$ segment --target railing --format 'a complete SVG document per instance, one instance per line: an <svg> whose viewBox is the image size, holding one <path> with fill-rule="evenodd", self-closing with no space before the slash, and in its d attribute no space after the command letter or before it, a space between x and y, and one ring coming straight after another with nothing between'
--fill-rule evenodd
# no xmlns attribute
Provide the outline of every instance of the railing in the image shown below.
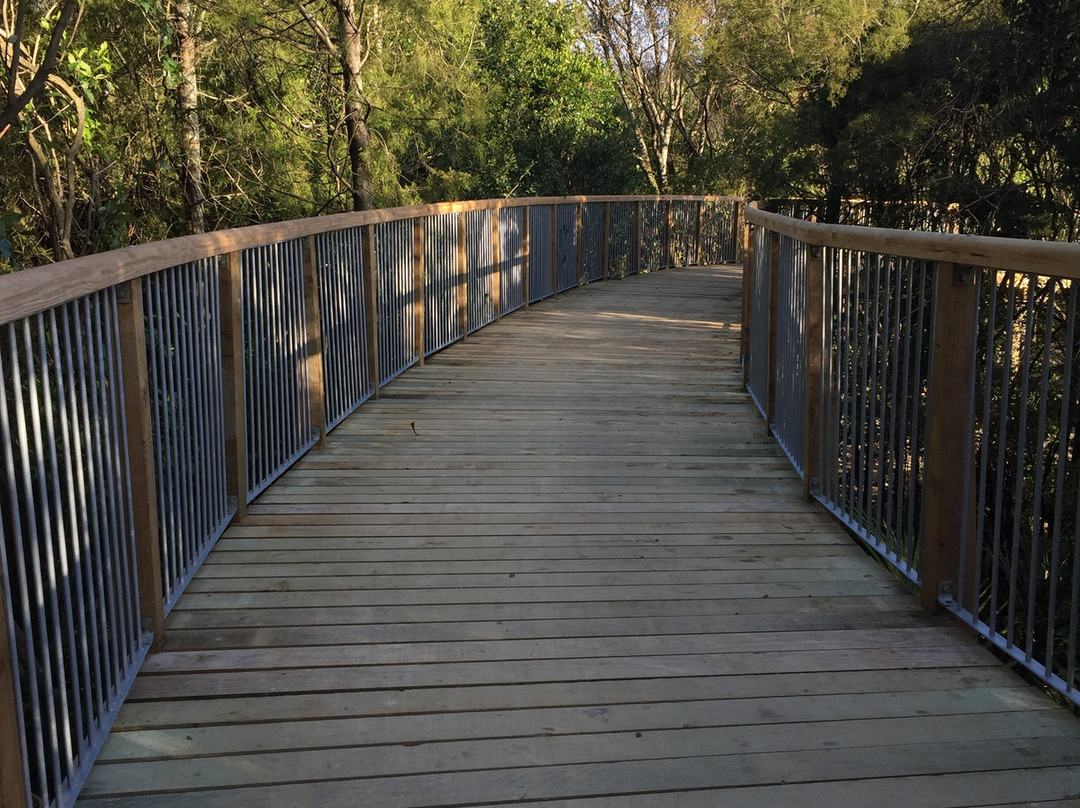
<svg viewBox="0 0 1080 808"><path fill-rule="evenodd" d="M182 238L79 259L0 278L0 586L0 804L71 805L145 654L163 635L164 617L226 526L313 444L392 379L434 352L512 311L583 283L679 264L734 261L741 206L737 199L577 197L458 203L333 216Z"/></svg>
<svg viewBox="0 0 1080 808"><path fill-rule="evenodd" d="M1050 243L815 224L748 208L745 289L750 290L743 334L744 371L749 391L805 481L808 496L815 497L904 576L920 586L924 606L947 609L1075 703L1080 704L1078 645L1080 612L1080 368L1075 368L1080 341L1076 326L1080 245Z"/></svg>

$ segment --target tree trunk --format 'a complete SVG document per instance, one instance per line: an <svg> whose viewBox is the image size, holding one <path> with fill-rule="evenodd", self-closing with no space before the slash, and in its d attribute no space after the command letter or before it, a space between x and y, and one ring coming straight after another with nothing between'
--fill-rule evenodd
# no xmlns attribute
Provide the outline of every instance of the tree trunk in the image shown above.
<svg viewBox="0 0 1080 808"><path fill-rule="evenodd" d="M181 138L181 178L188 228L191 233L204 233L205 227L203 184L197 73L196 69L198 28L195 17L197 13L189 0L182 0L177 5L174 19L180 76L178 91Z"/></svg>
<svg viewBox="0 0 1080 808"><path fill-rule="evenodd" d="M344 74L345 94L345 119L351 171L350 187L353 210L368 210L372 208L372 179L368 156L370 136L366 122L367 104L364 96L361 70L365 60L366 45L356 12L355 0L332 0L338 15L341 38L339 53Z"/></svg>

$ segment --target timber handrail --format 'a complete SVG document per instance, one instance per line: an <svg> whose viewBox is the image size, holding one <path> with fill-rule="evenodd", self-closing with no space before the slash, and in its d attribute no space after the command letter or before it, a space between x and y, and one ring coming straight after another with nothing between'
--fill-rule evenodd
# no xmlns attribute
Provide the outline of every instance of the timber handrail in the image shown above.
<svg viewBox="0 0 1080 808"><path fill-rule="evenodd" d="M747 223L813 246L839 248L965 265L1034 273L1072 279L1080 279L1080 244L1025 240L998 237L896 230L863 226L827 224L797 219L757 209L752 204L745 207L745 216Z"/></svg>
<svg viewBox="0 0 1080 808"><path fill-rule="evenodd" d="M0 326L88 294L161 270L209 257L304 237L351 228L444 214L540 205L656 201L713 202L742 202L741 197L669 195L659 197L614 195L517 198L448 202L351 212L235 228L136 245L32 268L0 277Z"/></svg>

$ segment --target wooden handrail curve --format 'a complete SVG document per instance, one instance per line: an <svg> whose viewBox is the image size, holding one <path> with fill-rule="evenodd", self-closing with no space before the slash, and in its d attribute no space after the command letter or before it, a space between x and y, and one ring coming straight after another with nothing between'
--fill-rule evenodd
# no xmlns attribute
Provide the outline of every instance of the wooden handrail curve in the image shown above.
<svg viewBox="0 0 1080 808"><path fill-rule="evenodd" d="M861 226L828 224L806 221L760 210L751 203L745 207L746 222L815 246L838 248L979 267L1026 272L1061 278L1080 279L1080 244L1026 240L996 237L896 230Z"/></svg>
<svg viewBox="0 0 1080 808"><path fill-rule="evenodd" d="M151 273L201 259L274 243L334 231L406 219L452 213L539 205L644 201L698 201L709 202L744 201L737 197L669 195L654 197L615 195L596 195L482 200L439 203L345 213L250 226L181 237L132 246L28 269L0 277L0 326L78 298Z"/></svg>

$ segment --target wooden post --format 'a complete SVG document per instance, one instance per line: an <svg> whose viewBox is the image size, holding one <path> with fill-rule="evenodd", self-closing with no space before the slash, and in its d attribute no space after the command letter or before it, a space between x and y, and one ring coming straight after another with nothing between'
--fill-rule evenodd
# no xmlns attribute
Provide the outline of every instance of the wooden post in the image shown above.
<svg viewBox="0 0 1080 808"><path fill-rule="evenodd" d="M973 425L969 413L974 380L971 352L977 327L975 308L976 287L972 270L944 262L938 262L936 276L930 388L927 416L923 500L923 529L920 572L922 606L932 612L939 610L939 597L948 596L957 579L965 517L960 506L964 501L973 502L970 492L973 481L970 475ZM968 547L973 547L973 520L967 517ZM961 598L961 593L952 591L951 596Z"/></svg>
<svg viewBox="0 0 1080 808"><path fill-rule="evenodd" d="M457 241L458 257L458 311L460 327L463 340L467 338L469 326L468 299L467 230L466 214L460 211L457 215L457 223L458 237Z"/></svg>
<svg viewBox="0 0 1080 808"><path fill-rule="evenodd" d="M601 245L601 279L607 279L610 274L609 261L610 263L610 230L611 212L610 208L611 202L604 203L602 224Z"/></svg>
<svg viewBox="0 0 1080 808"><path fill-rule="evenodd" d="M242 274L241 252L226 254L219 263L219 281L221 316L222 382L225 432L227 494L236 498L236 519L241 520L246 516L248 487L245 372L243 333Z"/></svg>
<svg viewBox="0 0 1080 808"><path fill-rule="evenodd" d="M665 205L663 240L664 268L673 267L676 263L672 240L673 231L673 223L672 219L673 211L673 204L671 200L666 200Z"/></svg>
<svg viewBox="0 0 1080 808"><path fill-rule="evenodd" d="M632 265L627 268L627 274L641 273L641 246L643 235L643 223L642 202L639 200L634 203L634 232L632 258Z"/></svg>
<svg viewBox="0 0 1080 808"><path fill-rule="evenodd" d="M579 202L576 209L575 233L576 253L576 281L578 286L582 285L583 281L583 224L584 202Z"/></svg>
<svg viewBox="0 0 1080 808"><path fill-rule="evenodd" d="M524 308L528 308L530 304L530 220L529 212L531 207L526 204L523 208L522 251L523 293L523 304Z"/></svg>
<svg viewBox="0 0 1080 808"><path fill-rule="evenodd" d="M747 222L744 232L744 246L743 257L744 261L742 283L742 319L740 331L740 349L743 374L743 384L744 388L749 385L750 353L750 344L752 324L750 315L752 310L751 301L751 296L753 288L754 259L753 246L753 234L751 226Z"/></svg>
<svg viewBox="0 0 1080 808"><path fill-rule="evenodd" d="M322 327L319 293L318 263L316 241L314 236L305 236L303 246L303 258L306 330L306 367L308 379L309 403L313 428L319 432L318 445L323 448L326 444L326 415Z"/></svg>
<svg viewBox="0 0 1080 808"><path fill-rule="evenodd" d="M117 290L117 312L123 374L123 397L128 434L128 460L131 479L139 482L131 488L132 508L140 607L140 614L153 634L152 648L159 649L164 641L164 591L162 579L158 509L145 334L143 284L141 278L121 284Z"/></svg>
<svg viewBox="0 0 1080 808"><path fill-rule="evenodd" d="M496 319L501 319L501 262L500 217L500 207L496 206L492 211L492 255L493 267L492 274L493 306Z"/></svg>
<svg viewBox="0 0 1080 808"><path fill-rule="evenodd" d="M551 207L551 268L552 294L555 295L559 293L558 272L558 205L554 203Z"/></svg>
<svg viewBox="0 0 1080 808"><path fill-rule="evenodd" d="M808 245L804 307L806 348L805 363L805 396L803 482L803 495L808 502L820 489L819 471L822 457L821 435L822 399L824 368L823 335L824 319L824 273L823 250L820 246Z"/></svg>
<svg viewBox="0 0 1080 808"><path fill-rule="evenodd" d="M15 680L16 662L11 653L11 634L9 626L8 594L0 590L0 806L28 806L32 804L28 781L24 746L20 728L23 724L21 700Z"/></svg>
<svg viewBox="0 0 1080 808"><path fill-rule="evenodd" d="M423 217L417 217L413 222L413 259L414 265L413 282L414 304L414 346L418 359L418 365L422 366L425 361L425 313L426 291L425 252L425 222Z"/></svg>
<svg viewBox="0 0 1080 808"><path fill-rule="evenodd" d="M699 199L695 204L695 229L693 266L701 266L702 244L703 206L703 202Z"/></svg>
<svg viewBox="0 0 1080 808"><path fill-rule="evenodd" d="M776 397L777 339L778 284L779 268L780 235L775 232L770 232L769 287L768 324L767 389L766 400L766 425L767 433L771 435L771 425L775 417Z"/></svg>
<svg viewBox="0 0 1080 808"><path fill-rule="evenodd" d="M363 260L362 265L363 269L365 293L365 319L368 373L372 386L374 398L378 399L380 392L379 330L378 268L373 225L365 225L361 232Z"/></svg>

